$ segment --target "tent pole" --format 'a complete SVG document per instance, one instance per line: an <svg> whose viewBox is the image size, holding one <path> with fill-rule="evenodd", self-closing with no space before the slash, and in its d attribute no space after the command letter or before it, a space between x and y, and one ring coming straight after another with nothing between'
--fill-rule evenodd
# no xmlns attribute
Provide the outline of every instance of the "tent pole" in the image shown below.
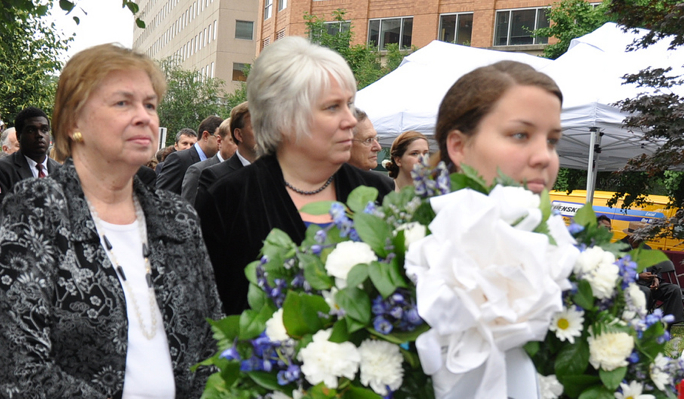
<svg viewBox="0 0 684 399"><path fill-rule="evenodd" d="M601 151L600 146L602 135L597 127L590 128L591 134L590 139L589 158L588 163L587 174L586 203L593 203L594 194L597 175L597 171L596 164Z"/></svg>

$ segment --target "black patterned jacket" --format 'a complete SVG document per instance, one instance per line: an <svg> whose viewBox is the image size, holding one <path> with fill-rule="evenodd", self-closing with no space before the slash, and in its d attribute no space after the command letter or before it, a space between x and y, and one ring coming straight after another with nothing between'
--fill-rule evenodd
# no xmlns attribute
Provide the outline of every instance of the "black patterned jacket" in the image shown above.
<svg viewBox="0 0 684 399"><path fill-rule="evenodd" d="M128 323L123 289L100 242L72 161L68 159L59 171L43 179L30 179L18 183L13 194L6 196L2 208L0 235L0 396L20 398L118 398L122 394L126 360ZM190 371L192 365L212 355L215 346L206 317L221 318L220 307L213 273L194 209L175 195L161 190L152 190L135 178L134 187L146 217L151 264L155 290L169 344L175 379L177 398L199 398L210 370Z"/></svg>

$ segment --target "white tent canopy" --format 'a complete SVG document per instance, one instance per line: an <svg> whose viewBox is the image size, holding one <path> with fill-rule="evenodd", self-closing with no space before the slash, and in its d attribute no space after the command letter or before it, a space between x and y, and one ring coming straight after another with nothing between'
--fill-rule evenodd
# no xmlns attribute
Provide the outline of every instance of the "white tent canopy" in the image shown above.
<svg viewBox="0 0 684 399"><path fill-rule="evenodd" d="M416 130L433 137L438 107L445 93L460 76L480 66L488 65L501 60L514 60L527 63L555 79L565 95L561 120L565 136L558 148L562 167L589 169L592 144L597 144L601 150L595 162L596 170L609 171L623 167L628 159L643 153L652 153L657 145L653 143L643 142L638 136L622 128L622 121L626 115L612 105L619 100L634 97L645 90L634 85L623 85L622 75L629 73L635 73L646 67L674 67L673 73L683 73L684 50L667 51L669 40L664 40L648 48L626 53L625 47L641 34L625 33L613 23L608 23L594 32L574 40L568 52L554 61L519 53L512 53L473 48L436 41L405 58L400 67L382 79L359 92L356 101L357 106L367 112L377 131L383 145L388 147L396 136L405 130Z"/></svg>

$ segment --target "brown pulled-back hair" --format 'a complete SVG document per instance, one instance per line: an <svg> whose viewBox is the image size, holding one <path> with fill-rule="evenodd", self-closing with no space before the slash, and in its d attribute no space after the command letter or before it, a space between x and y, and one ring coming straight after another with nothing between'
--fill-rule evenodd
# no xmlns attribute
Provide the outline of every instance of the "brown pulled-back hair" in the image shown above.
<svg viewBox="0 0 684 399"><path fill-rule="evenodd" d="M394 140L390 150L390 159L382 165L388 170L390 178L396 179L399 174L399 167L394 160L397 158L401 158L407 150L410 145L415 141L421 139L428 141L426 137L422 133L415 131L406 131L401 134Z"/></svg>
<svg viewBox="0 0 684 399"><path fill-rule="evenodd" d="M451 162L446 147L448 134L457 129L468 137L477 133L477 128L484 117L489 114L496 103L510 88L517 85L538 87L558 97L562 104L563 97L559 88L551 78L526 64L514 61L501 61L494 64L476 69L458 79L447 92L439 107L435 136L440 150L433 158L433 164L443 160L449 166Z"/></svg>

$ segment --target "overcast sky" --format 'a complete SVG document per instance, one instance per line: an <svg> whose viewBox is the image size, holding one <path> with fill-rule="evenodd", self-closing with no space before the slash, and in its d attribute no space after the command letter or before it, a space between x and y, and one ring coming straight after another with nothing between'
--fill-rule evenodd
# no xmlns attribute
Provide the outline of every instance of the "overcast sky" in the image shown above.
<svg viewBox="0 0 684 399"><path fill-rule="evenodd" d="M82 50L95 45L112 42L117 42L129 48L132 47L134 18L130 11L121 7L122 2L118 0L80 0L77 6L70 15L65 15L64 11L60 9L56 1L52 14L58 28L68 35L76 33L74 41L72 41L65 60L66 61L74 54ZM80 24L76 25L72 18L73 14L80 18Z"/></svg>

